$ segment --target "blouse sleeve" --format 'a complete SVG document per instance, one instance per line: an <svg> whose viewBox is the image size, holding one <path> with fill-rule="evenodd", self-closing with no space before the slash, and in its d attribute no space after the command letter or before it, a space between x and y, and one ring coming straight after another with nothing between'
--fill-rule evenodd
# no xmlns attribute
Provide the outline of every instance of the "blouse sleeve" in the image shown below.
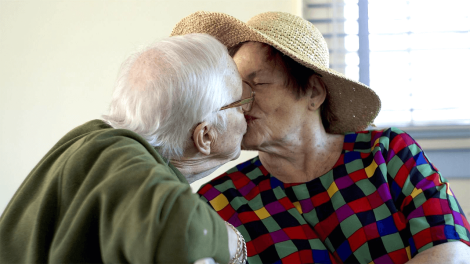
<svg viewBox="0 0 470 264"><path fill-rule="evenodd" d="M165 164L158 163L141 144L135 144L134 140L123 137L92 140L77 150L68 163L74 165L65 167L63 172L69 175L78 168L77 163L87 172L80 191L73 197L69 210L70 222L66 214L64 222L69 222L61 241L76 240L79 233L87 219L97 219L99 226L99 239L103 262L160 263L192 263L199 259L209 257L220 263L229 262L228 237L224 222L209 206L193 193L189 184L179 181L174 172ZM61 243L52 246L52 255L57 255L55 259L60 259L63 246L70 243ZM72 189L76 185L71 179L63 182L64 189ZM90 164L79 164L84 160L88 160ZM90 157L94 150L96 155Z"/></svg>
<svg viewBox="0 0 470 264"><path fill-rule="evenodd" d="M419 145L410 135L396 128L387 129L389 146L386 156L387 170L391 194L397 209L402 213L406 224L407 238L410 246L411 257L433 246L450 241L461 241L470 246L469 240L470 234L470 226L454 194L451 190L449 183L433 165Z"/></svg>

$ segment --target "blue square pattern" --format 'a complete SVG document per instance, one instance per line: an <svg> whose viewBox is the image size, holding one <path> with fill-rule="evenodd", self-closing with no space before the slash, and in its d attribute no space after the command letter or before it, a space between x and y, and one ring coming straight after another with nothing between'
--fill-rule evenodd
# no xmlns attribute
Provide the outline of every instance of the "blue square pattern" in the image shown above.
<svg viewBox="0 0 470 264"><path fill-rule="evenodd" d="M331 263L331 261L329 257L328 251L326 250L318 250L312 249L312 255L314 263Z"/></svg>
<svg viewBox="0 0 470 264"><path fill-rule="evenodd" d="M384 236L398 232L393 219L393 216L390 216L386 218L379 221L377 221L377 228L380 235L380 236Z"/></svg>
<svg viewBox="0 0 470 264"><path fill-rule="evenodd" d="M414 241L413 237L410 237L408 240L410 247L410 248L411 257L415 257L414 256L417 252L417 251Z"/></svg>
<svg viewBox="0 0 470 264"><path fill-rule="evenodd" d="M236 165L236 168L240 171L244 168L250 165L251 165L251 160L249 160L240 164Z"/></svg>
<svg viewBox="0 0 470 264"><path fill-rule="evenodd" d="M449 239L453 239L460 240L460 236L459 235L455 229L455 227L450 225L445 225L444 228L444 233L448 240Z"/></svg>
<svg viewBox="0 0 470 264"><path fill-rule="evenodd" d="M343 262L344 261L352 254L348 240L345 240L337 249L336 251Z"/></svg>
<svg viewBox="0 0 470 264"><path fill-rule="evenodd" d="M414 158L416 162L416 166L423 164L427 164L427 162L425 158L424 157L422 152L419 152L418 154L414 156Z"/></svg>
<svg viewBox="0 0 470 264"><path fill-rule="evenodd" d="M348 143L354 143L356 140L357 134L355 133L351 133L353 134L346 134L345 137L344 141Z"/></svg>
<svg viewBox="0 0 470 264"><path fill-rule="evenodd" d="M346 152L344 155L344 163L346 164L352 161L356 160L361 159L361 157L360 152L352 151L350 152Z"/></svg>
<svg viewBox="0 0 470 264"><path fill-rule="evenodd" d="M279 186L281 186L282 189L284 189L284 185L281 181L274 177L271 177L270 180L271 187L273 190Z"/></svg>
<svg viewBox="0 0 470 264"><path fill-rule="evenodd" d="M398 184L394 181L392 181L391 186L391 190L392 198L395 198L396 199L400 194L402 190Z"/></svg>

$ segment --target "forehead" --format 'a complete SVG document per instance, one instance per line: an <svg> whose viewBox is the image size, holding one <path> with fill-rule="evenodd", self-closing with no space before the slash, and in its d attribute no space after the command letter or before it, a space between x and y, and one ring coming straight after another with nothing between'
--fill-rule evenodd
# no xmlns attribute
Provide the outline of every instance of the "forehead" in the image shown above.
<svg viewBox="0 0 470 264"><path fill-rule="evenodd" d="M273 71L282 69L279 54L275 53L273 49L268 45L263 43L257 42L248 42L243 44L233 57L234 60L241 74L246 77L247 74L251 76L256 75L263 73L273 73Z"/></svg>
<svg viewBox="0 0 470 264"><path fill-rule="evenodd" d="M227 55L227 66L228 70L226 71L225 72L225 81L227 85L229 91L232 97L237 99L241 96L242 90L242 80L240 74L237 69L236 65L231 57Z"/></svg>

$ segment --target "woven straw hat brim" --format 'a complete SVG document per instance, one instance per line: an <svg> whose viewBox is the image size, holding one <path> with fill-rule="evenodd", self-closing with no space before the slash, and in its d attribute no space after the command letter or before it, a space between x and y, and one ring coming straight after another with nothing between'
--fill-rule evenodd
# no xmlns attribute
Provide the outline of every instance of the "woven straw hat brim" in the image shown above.
<svg viewBox="0 0 470 264"><path fill-rule="evenodd" d="M183 18L174 28L170 36L194 33L205 33L213 36L229 48L242 42L253 41L265 43L274 47L297 62L313 70L322 75L322 79L326 85L329 96L329 109L336 116L337 120L331 122L328 132L340 134L363 130L375 119L380 110L381 104L380 100L376 93L366 85L350 79L340 73L328 68L328 49L321 33L309 22L299 17L290 14L279 12L268 12L255 16L246 23L226 14L214 12L199 11ZM314 47L305 47L305 43Z"/></svg>

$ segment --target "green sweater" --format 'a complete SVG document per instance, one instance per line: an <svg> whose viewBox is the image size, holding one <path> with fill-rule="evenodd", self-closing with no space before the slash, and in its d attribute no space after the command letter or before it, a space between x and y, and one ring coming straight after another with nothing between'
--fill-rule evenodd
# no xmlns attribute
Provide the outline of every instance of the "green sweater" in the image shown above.
<svg viewBox="0 0 470 264"><path fill-rule="evenodd" d="M225 225L216 212L194 194L184 176L173 166L165 162L152 146L136 133L122 129L113 129L102 121L93 120L69 132L52 148L27 177L10 202L0 219L0 263L75 263L79 262L146 263L191 263L200 258L213 257L217 263L225 263L229 261L228 239Z"/></svg>

